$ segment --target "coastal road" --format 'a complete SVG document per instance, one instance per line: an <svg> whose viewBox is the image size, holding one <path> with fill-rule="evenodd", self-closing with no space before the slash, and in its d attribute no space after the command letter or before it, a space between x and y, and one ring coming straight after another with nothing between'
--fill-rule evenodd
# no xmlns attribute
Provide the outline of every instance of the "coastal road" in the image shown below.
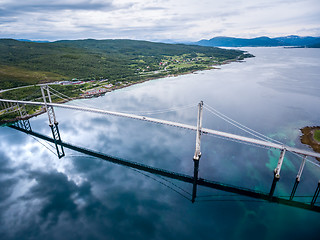
<svg viewBox="0 0 320 240"><path fill-rule="evenodd" d="M28 86L24 86L12 88L8 89L0 90L0 94L1 93L12 90L17 89L29 87L33 86L35 85L26 85Z"/></svg>
<svg viewBox="0 0 320 240"><path fill-rule="evenodd" d="M6 89L1 90L3 89L0 89L0 93L3 93L4 92L13 90L18 89L30 87L34 86L49 85L55 85L59 83L54 82L53 83L37 84L33 85L29 85L12 88Z"/></svg>

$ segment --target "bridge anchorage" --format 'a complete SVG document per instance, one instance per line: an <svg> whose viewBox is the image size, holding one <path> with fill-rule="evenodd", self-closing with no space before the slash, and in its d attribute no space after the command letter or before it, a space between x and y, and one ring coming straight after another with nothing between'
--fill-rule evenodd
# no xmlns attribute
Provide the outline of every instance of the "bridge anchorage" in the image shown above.
<svg viewBox="0 0 320 240"><path fill-rule="evenodd" d="M14 100L0 99L0 113L19 111L20 116L18 121L11 126L15 129L42 139L46 141L54 143L58 154L59 159L65 156L64 147L111 162L158 175L193 184L191 202L194 203L197 197L197 187L198 185L216 189L245 196L297 207L320 212L320 207L316 204L320 191L320 180L317 186L316 190L310 203L309 204L293 200L300 181L305 164L308 156L313 157L320 158L320 154L287 146L281 143L276 143L269 141L246 137L210 129L203 128L202 123L203 108L206 107L202 101L198 104L197 125L193 126L176 122L131 114L111 111L92 108L53 103L50 94L50 87L47 85L41 85L41 91L43 102L38 102ZM62 141L59 131L58 124L53 107L90 112L140 120L155 123L186 129L196 132L195 152L193 158L194 167L193 176L184 175L179 173L171 172L134 162L120 159L69 144ZM212 135L243 143L251 144L280 150L280 154L276 168L274 170L274 178L269 193L265 193L221 183L199 178L199 164L201 156L201 134ZM277 183L280 179L280 173L286 152L291 152L303 157L289 200L274 195ZM32 131L29 121L25 120L27 116L25 109L25 105L34 105L44 107L47 112L49 123L53 138L48 137Z"/></svg>

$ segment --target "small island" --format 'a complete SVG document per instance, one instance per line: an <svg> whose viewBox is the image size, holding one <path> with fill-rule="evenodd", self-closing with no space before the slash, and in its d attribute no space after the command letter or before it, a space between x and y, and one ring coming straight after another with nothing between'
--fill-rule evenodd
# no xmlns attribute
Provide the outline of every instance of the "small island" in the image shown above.
<svg viewBox="0 0 320 240"><path fill-rule="evenodd" d="M301 142L310 146L316 152L320 153L320 126L309 126L302 128L301 131L303 135L301 137ZM320 159L318 158L316 159L320 161Z"/></svg>

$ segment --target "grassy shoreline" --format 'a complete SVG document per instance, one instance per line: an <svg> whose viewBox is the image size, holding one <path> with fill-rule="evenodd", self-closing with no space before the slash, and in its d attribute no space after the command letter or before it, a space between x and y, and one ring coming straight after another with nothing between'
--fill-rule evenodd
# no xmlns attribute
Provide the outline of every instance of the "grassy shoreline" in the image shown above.
<svg viewBox="0 0 320 240"><path fill-rule="evenodd" d="M307 126L301 129L302 134L301 139L300 137L302 143L308 145L316 152L320 153L320 126L315 126L309 127L311 126ZM316 158L319 162L320 160L319 158Z"/></svg>
<svg viewBox="0 0 320 240"><path fill-rule="evenodd" d="M31 101L43 101L38 84L47 84L58 83L63 85L53 85L57 91L74 99L98 96L117 89L155 79L192 73L196 71L212 69L220 65L242 60L254 56L246 52L239 50L197 46L193 45L156 43L144 41L126 40L95 40L91 39L83 40L61 41L45 43L22 42L11 39L0 39L0 98ZM12 121L16 118L1 110L0 104L0 121ZM42 111L39 107L27 106L27 113L31 116ZM51 101L56 102L61 101L53 95ZM1 91L10 88L16 88L9 91ZM29 87L18 88L25 85Z"/></svg>
<svg viewBox="0 0 320 240"><path fill-rule="evenodd" d="M104 92L100 94L94 94L91 96L87 96L83 95L83 89L87 83L84 83L80 85L70 85L66 86L56 85L48 85L50 86L54 86L54 89L58 88L63 94L70 97L69 101L65 100L59 100L52 95L52 101L56 103L64 103L72 100L89 98L102 96L109 92L139 84L152 80L189 74L192 74L199 71L220 69L216 67L224 64L228 64L232 62L239 62L239 60L228 60L220 64L207 66L204 68L197 70L192 70L184 72L174 74L158 75L152 75L140 81L128 82L112 86L111 88ZM14 90L6 91L0 94L0 98L6 99L25 100L34 100L29 98L34 98L38 101L42 101L41 91L39 86L32 85L28 85ZM35 116L45 113L45 109L42 107L34 107L28 106L27 113L29 114L23 118L25 119L29 119ZM7 114L2 114L0 109L0 124L14 122L22 118L11 113ZM87 86L86 91L89 91L101 87L97 82L93 82L91 86ZM37 90L38 94L33 93ZM25 91L27 89L30 91ZM92 85L95 85L94 88Z"/></svg>
<svg viewBox="0 0 320 240"><path fill-rule="evenodd" d="M320 145L320 128L316 130L314 130L314 139L319 142Z"/></svg>

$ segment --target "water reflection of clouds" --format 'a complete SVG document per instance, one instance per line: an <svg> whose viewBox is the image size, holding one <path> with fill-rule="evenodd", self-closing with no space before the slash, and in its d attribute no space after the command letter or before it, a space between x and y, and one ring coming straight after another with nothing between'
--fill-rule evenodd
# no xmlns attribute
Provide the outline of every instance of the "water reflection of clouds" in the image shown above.
<svg viewBox="0 0 320 240"><path fill-rule="evenodd" d="M97 236L117 236L122 237L130 235L135 236L143 235L152 237L155 233L156 225L151 219L159 219L158 210L167 208L164 204L156 200L144 202L145 194L150 194L157 199L156 195L161 194L155 186L154 190L148 189L155 184L147 184L143 176L137 178L134 173L119 167L114 167L110 164L106 164L97 159L84 159L80 158L71 162L76 168L67 169L65 174L53 168L44 170L42 165L34 165L24 164L24 173L19 176L19 181L1 179L2 187L5 183L6 189L0 189L3 200L9 200L6 205L6 201L1 201L1 212L2 226L0 230L5 233L4 237L13 236L17 238L24 236L40 238L63 238L63 231L68 231L72 228L76 227L78 233L74 236L92 236L97 230ZM89 179L78 185L66 175L79 173ZM1 173L16 171L16 169L11 170L8 166L7 156L2 156L2 162ZM123 228L128 230L128 233L113 227L115 221ZM135 192L137 188L142 189L139 198ZM17 189L13 192L6 192L7 188ZM149 210L137 206L148 206ZM139 229L139 233L134 231L135 227ZM70 161L67 156L63 161ZM10 234L5 229L12 229ZM44 227L48 231L41 231ZM20 221L15 221L18 216ZM83 224L87 226L83 230ZM40 157L35 154L35 158Z"/></svg>
<svg viewBox="0 0 320 240"><path fill-rule="evenodd" d="M254 202L224 202L225 197L215 197L219 201L193 204L153 179L128 168L66 150L66 157L59 159L32 138L8 128L0 128L0 222L0 232L4 239L22 239L27 237L41 239L64 239L67 235L69 239L89 238L100 239L193 239L200 238L209 239L215 236L219 239L233 239L245 237L251 239L266 239L281 235L293 239L297 236L312 239L318 230L315 223L319 215L273 204ZM101 98L82 100L88 104L111 110L134 111L157 110L194 103L202 100L226 114L257 130L267 132L281 132L275 137L282 139L282 129L287 138L285 143L297 138L296 132L287 134L302 122L293 121L295 114L290 114L284 103L291 100L257 83L263 74L254 70L257 64L262 62L261 57L247 60L249 64L232 64L225 66L219 71L208 71L204 74L189 75L147 82L137 86L112 92ZM56 112L63 141L134 161L141 162L155 166L192 175L195 138L194 133L180 129L109 116L103 116L82 112L71 112L58 108ZM200 161L200 177L216 180L239 186L255 188L268 191L272 180L272 171L276 164L279 153L210 137L203 135L202 148L203 155ZM281 172L280 191L276 190L277 195L290 191L300 162L288 155ZM296 194L311 194L320 172L307 163L301 184ZM158 115L156 117L195 125L196 108ZM46 114L30 120L34 130L51 136ZM239 132L208 116L206 111L205 116L205 127L216 129L218 125L223 130ZM198 195L225 194L218 191L199 187ZM191 185L172 181L191 193ZM305 225L301 229L301 221Z"/></svg>
<svg viewBox="0 0 320 240"><path fill-rule="evenodd" d="M66 122L63 118L60 124L61 135L64 141L70 142L76 144L100 151L115 156L132 159L138 159L138 161L148 161L148 163L157 163L159 156L162 158L161 163L165 159L171 158L176 155L177 150L186 136L183 130L150 123L110 116L103 116L95 114L82 113L70 119L71 123ZM194 141L192 132L188 140L192 135L192 145ZM192 154L190 154L190 159L192 158ZM192 146L192 152L194 147Z"/></svg>

